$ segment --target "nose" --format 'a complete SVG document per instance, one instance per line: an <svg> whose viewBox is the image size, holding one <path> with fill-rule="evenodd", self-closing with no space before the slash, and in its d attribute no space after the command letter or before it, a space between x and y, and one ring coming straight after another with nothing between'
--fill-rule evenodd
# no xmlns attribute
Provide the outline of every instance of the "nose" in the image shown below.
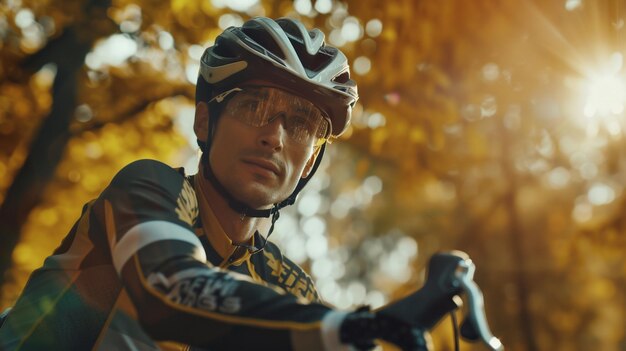
<svg viewBox="0 0 626 351"><path fill-rule="evenodd" d="M286 131L283 123L284 119L281 112L271 119L268 124L260 128L259 141L260 145L267 148L277 151L283 148L284 144L284 140L286 136Z"/></svg>

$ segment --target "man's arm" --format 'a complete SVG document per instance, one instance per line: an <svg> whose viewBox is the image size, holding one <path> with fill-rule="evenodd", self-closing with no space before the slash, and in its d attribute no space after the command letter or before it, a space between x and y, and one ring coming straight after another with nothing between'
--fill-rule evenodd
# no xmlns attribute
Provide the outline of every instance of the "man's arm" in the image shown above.
<svg viewBox="0 0 626 351"><path fill-rule="evenodd" d="M154 161L138 161L123 169L99 199L114 266L136 307L141 324L157 340L174 340L194 345L209 345L217 348L240 349L265 346L281 349L291 349L293 335L305 335L321 342L320 336L321 321L331 309L321 304L304 301L276 287L257 284L248 277L208 265L202 246L193 231L189 219L193 217L195 197L191 198L182 176L167 166Z"/></svg>

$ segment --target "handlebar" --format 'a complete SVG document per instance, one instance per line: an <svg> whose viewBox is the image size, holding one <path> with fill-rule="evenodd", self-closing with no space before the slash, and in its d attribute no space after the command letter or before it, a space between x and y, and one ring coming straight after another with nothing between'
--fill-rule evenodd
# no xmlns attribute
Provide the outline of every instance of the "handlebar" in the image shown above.
<svg viewBox="0 0 626 351"><path fill-rule="evenodd" d="M467 301L467 313L461 326L461 336L470 341L482 341L491 351L504 351L502 343L490 331L485 314L483 296L481 290L473 280L475 265L466 253L459 251L434 254L429 263L426 282L422 288L416 292L415 305L411 314L421 316L415 321L419 328L430 329L446 314L453 311L462 305L460 295L464 293Z"/></svg>

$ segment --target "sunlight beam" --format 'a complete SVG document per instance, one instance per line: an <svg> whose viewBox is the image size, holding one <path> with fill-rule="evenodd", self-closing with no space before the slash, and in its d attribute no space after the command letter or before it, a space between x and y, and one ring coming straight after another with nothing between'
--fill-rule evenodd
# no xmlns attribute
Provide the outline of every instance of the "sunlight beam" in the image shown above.
<svg viewBox="0 0 626 351"><path fill-rule="evenodd" d="M623 57L621 53L613 53L610 58L609 63L602 73L599 73L590 75L586 84L586 102L584 108L584 114L587 118L598 117L605 117L611 115L620 115L624 110L624 104L626 101L626 85L623 77L619 74L623 65Z"/></svg>

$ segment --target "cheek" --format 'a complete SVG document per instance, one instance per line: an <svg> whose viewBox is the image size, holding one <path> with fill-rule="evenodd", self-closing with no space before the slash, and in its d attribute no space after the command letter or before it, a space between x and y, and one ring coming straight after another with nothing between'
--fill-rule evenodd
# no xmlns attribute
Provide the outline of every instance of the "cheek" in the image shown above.
<svg viewBox="0 0 626 351"><path fill-rule="evenodd" d="M233 159L232 153L235 148L231 140L238 140L233 138L231 131L228 124L221 120L219 120L213 135L211 147L210 158L211 165L216 172L220 172L225 167L229 167L228 165L229 161Z"/></svg>
<svg viewBox="0 0 626 351"><path fill-rule="evenodd" d="M292 153L291 163L293 166L293 174L291 175L292 179L296 179L296 180L300 179L313 152L309 148L304 150L297 150L297 152Z"/></svg>

